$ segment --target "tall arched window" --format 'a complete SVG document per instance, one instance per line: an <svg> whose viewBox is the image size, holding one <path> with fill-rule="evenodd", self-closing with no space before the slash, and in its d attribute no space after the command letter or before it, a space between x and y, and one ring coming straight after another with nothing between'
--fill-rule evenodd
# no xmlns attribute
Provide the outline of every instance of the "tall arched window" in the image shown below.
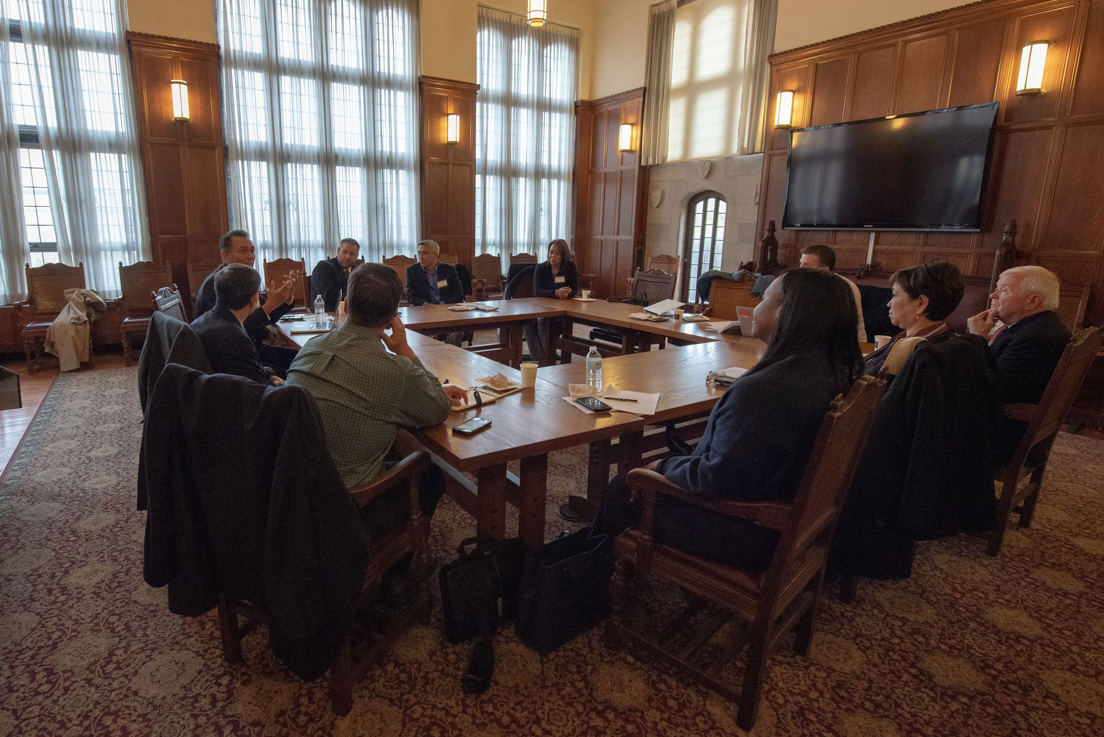
<svg viewBox="0 0 1104 737"><path fill-rule="evenodd" d="M689 265L682 282L681 297L684 302L696 302L697 281L701 274L708 270L721 268L726 217L726 201L723 195L714 191L706 191L693 196L688 205L688 223L683 253L684 263Z"/></svg>

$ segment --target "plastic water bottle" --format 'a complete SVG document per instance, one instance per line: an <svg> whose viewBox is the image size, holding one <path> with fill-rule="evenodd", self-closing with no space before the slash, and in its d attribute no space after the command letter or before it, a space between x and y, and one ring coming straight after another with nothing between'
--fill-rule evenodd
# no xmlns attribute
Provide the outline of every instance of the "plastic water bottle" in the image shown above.
<svg viewBox="0 0 1104 737"><path fill-rule="evenodd" d="M325 302L322 295L318 295L314 303L314 310L315 316L320 318L325 317Z"/></svg>
<svg viewBox="0 0 1104 737"><path fill-rule="evenodd" d="M585 359L585 375L587 384L591 386L599 393L603 390L602 369L602 358L596 346L592 346Z"/></svg>

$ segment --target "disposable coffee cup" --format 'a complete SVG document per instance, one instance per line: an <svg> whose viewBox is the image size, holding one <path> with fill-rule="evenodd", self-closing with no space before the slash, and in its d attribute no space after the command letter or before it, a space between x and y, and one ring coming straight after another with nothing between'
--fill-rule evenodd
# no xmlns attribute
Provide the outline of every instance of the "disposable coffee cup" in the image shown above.
<svg viewBox="0 0 1104 737"><path fill-rule="evenodd" d="M684 309L675 309L673 312L674 320L680 323L683 319L684 313Z"/></svg>
<svg viewBox="0 0 1104 737"><path fill-rule="evenodd" d="M521 363L522 388L529 388L535 386L538 364L530 362Z"/></svg>
<svg viewBox="0 0 1104 737"><path fill-rule="evenodd" d="M588 299L590 294L590 290L586 289L584 289L580 290L581 299Z"/></svg>
<svg viewBox="0 0 1104 737"><path fill-rule="evenodd" d="M880 349L892 341L891 337L887 335L875 335L874 338L875 344L877 349Z"/></svg>

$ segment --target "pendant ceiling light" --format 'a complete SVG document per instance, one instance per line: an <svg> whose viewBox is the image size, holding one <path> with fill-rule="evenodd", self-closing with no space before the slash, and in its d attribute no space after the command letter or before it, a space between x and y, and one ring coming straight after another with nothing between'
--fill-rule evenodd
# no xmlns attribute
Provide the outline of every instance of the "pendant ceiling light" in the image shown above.
<svg viewBox="0 0 1104 737"><path fill-rule="evenodd" d="M529 25L533 27L538 28L544 25L547 19L547 0L529 0L527 18Z"/></svg>

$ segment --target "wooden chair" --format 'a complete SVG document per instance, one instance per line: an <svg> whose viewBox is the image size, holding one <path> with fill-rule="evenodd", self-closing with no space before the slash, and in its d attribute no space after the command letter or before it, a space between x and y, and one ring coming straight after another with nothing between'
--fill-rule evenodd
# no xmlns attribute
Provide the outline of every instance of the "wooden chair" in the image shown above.
<svg viewBox="0 0 1104 737"><path fill-rule="evenodd" d="M995 478L1003 484L997 504L996 527L990 537L987 550L990 556L999 555L1010 516L1019 507L1019 526L1024 529L1030 526L1044 477L1051 448L1065 416L1079 391L1091 364L1104 338L1099 328L1091 327L1077 333L1067 346L1038 404L1005 404L1005 413L1008 418L1026 423L1026 429L1010 460L995 472Z"/></svg>
<svg viewBox="0 0 1104 737"><path fill-rule="evenodd" d="M293 290L294 297L291 312L309 312L314 309L309 299L310 295L309 286L306 279L305 259L280 258L273 261L263 260L263 272L265 276L266 283L280 285L286 282L292 272L298 272L299 277Z"/></svg>
<svg viewBox="0 0 1104 737"><path fill-rule="evenodd" d="M679 670L739 703L737 725L750 731L756 719L768 652L792 626L796 629L795 650L807 655L832 532L885 386L885 381L863 376L844 397L836 397L824 419L794 502L738 502L688 493L659 474L639 469L629 472L628 483L644 499L641 525L620 535L613 544L616 568L611 585L612 611L606 635L614 645L623 637ZM781 536L770 566L763 572L746 571L690 555L655 541L657 495L661 494L721 515L748 519L760 526L777 530ZM664 631L639 632L626 624L625 590L633 571L670 581L692 595L693 603ZM723 625L727 615L696 636L679 652L668 651L679 628L692 624L704 602L741 617L749 623L744 629L732 628L732 637L721 657L708 666L696 665L693 658ZM726 663L747 644L749 649L741 692L723 683L719 677Z"/></svg>
<svg viewBox="0 0 1104 737"><path fill-rule="evenodd" d="M481 254L473 258L472 265L473 289L478 300L493 299L502 299L504 295L505 283L505 277L502 272L500 256L495 254Z"/></svg>
<svg viewBox="0 0 1104 737"><path fill-rule="evenodd" d="M651 257L648 261L647 271L652 271L659 270L673 275L677 278L681 261L678 257L670 255L660 255ZM634 279L633 277L626 277L626 282L629 288L630 294Z"/></svg>
<svg viewBox="0 0 1104 737"><path fill-rule="evenodd" d="M187 322L180 293L175 284L170 287L164 287L153 292L153 300L158 311L182 322Z"/></svg>
<svg viewBox="0 0 1104 737"><path fill-rule="evenodd" d="M442 253L439 254L438 260L442 263L450 265L455 266L459 263L457 256L450 254Z"/></svg>
<svg viewBox="0 0 1104 737"><path fill-rule="evenodd" d="M406 274L408 267L416 263L416 259L401 255L397 255L390 258L384 258L383 263L393 269L399 276L405 290L406 282Z"/></svg>
<svg viewBox="0 0 1104 737"><path fill-rule="evenodd" d="M28 263L25 267L28 296L24 302L14 302L29 373L34 374L39 366L56 362L57 358L45 354L44 344L47 331L51 324L68 302L64 291L71 289L84 289L86 285L84 268L82 262L75 267L53 262L33 269ZM94 365L90 330L89 337L89 364Z"/></svg>
<svg viewBox="0 0 1104 737"><path fill-rule="evenodd" d="M538 260L536 254L524 253L517 254L510 255L510 264L537 264Z"/></svg>
<svg viewBox="0 0 1104 737"><path fill-rule="evenodd" d="M632 281L629 297L643 301L648 304L653 304L660 301L673 298L676 275L660 270L643 271L638 270ZM625 332L614 328L596 328L591 331L589 336L592 341L606 341L625 348ZM646 343L640 346L642 350L648 350L652 344L653 338L649 333L646 338ZM661 337L654 340L662 348L666 346L666 339Z"/></svg>
<svg viewBox="0 0 1104 737"><path fill-rule="evenodd" d="M132 341L136 336L141 342L147 333L152 313L157 307L154 298L156 291L171 285L175 289L172 277L170 264L140 261L126 267L119 261L120 284L122 295L120 301L120 329L125 365L130 367L135 358L132 351Z"/></svg>
<svg viewBox="0 0 1104 737"><path fill-rule="evenodd" d="M409 626L419 621L428 621L432 605L428 583L433 565L428 549L429 522L419 511L417 479L430 461L428 453L405 431L399 430L391 455L398 460L386 472L371 482L348 491L361 509L383 494L401 485L408 490L410 515L406 523L371 541L371 550L360 603L362 607L380 599L382 578L396 562L411 555L410 575L414 588L414 597L402 613L396 613L382 630L368 627L361 621L356 622L330 669L331 710L340 717L348 714L352 707L352 689L382 657ZM219 598L218 611L223 656L231 664L243 663L241 640L265 618L260 610L250 602L223 597Z"/></svg>
<svg viewBox="0 0 1104 737"><path fill-rule="evenodd" d="M187 265L187 270L191 300L190 305L190 314L193 318L197 316L198 293L205 279L223 263L221 259L213 259L194 262L189 261Z"/></svg>
<svg viewBox="0 0 1104 737"><path fill-rule="evenodd" d="M760 297L750 294L755 282L755 278L746 274L742 279L735 281L720 279L713 280L710 289L708 305L706 313L715 320L738 320L737 307L753 307L762 301Z"/></svg>
<svg viewBox="0 0 1104 737"><path fill-rule="evenodd" d="M1059 306L1056 311L1063 323L1070 331L1075 333L1084 327L1084 320L1091 292L1091 285L1077 286L1061 284L1059 295Z"/></svg>

